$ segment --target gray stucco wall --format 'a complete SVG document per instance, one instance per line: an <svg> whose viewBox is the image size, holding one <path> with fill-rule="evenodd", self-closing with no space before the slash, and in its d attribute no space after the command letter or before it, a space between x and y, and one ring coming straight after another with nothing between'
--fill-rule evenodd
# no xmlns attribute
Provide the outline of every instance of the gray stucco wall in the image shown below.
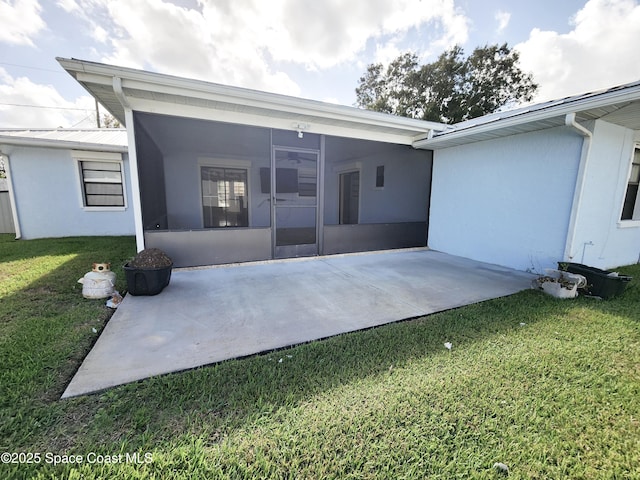
<svg viewBox="0 0 640 480"><path fill-rule="evenodd" d="M359 223L364 224L381 223L426 222L428 217L429 191L432 155L432 151L415 150L409 147L386 144L379 144L377 151L360 156L344 159L338 156L327 156L325 171L325 200L324 223L328 225L339 224L339 175L344 172L358 170L360 174L360 200ZM380 188L376 187L376 170L378 166L384 166L384 187Z"/></svg>
<svg viewBox="0 0 640 480"><path fill-rule="evenodd" d="M229 167L244 168L248 169L249 207L249 213L250 227L270 227L270 211L269 194L260 192L260 168L270 168L270 160L269 156L261 157L245 157L215 156L215 161L212 156L195 152L184 152L182 153L165 155L164 161L166 184L168 228L174 230L203 228L202 209L202 194L200 184L200 165L221 165Z"/></svg>
<svg viewBox="0 0 640 480"><path fill-rule="evenodd" d="M136 117L135 127L136 147L140 184L140 194L143 207L143 224L145 229L167 229L167 213L163 157L162 153L149 135L146 130Z"/></svg>
<svg viewBox="0 0 640 480"><path fill-rule="evenodd" d="M344 171L345 166L356 165L360 173L360 223L426 222L428 214L429 190L432 152L414 150L409 147L380 144L377 152L346 160L338 156L327 156L325 168L324 223L330 225L338 224L339 208L339 198L338 185L340 172ZM168 229L191 229L202 228L202 204L200 186L200 165L207 164L207 156L196 152L167 153L164 158L166 186ZM250 227L270 227L270 210L269 195L260 191L260 168L270 168L270 159L267 155L260 157L250 157L210 155L212 160L208 163L248 169L249 175ZM381 188L376 187L376 168L381 165L385 166L385 185ZM286 197L287 193L279 196Z"/></svg>
<svg viewBox="0 0 640 480"><path fill-rule="evenodd" d="M71 150L24 147L13 147L7 146L2 149L10 158L11 172L22 238L28 239L49 237L109 235L130 235L134 233L134 221L131 203L131 191L128 156L123 154L127 207L124 209L99 211L83 208L82 191L77 161L73 159Z"/></svg>

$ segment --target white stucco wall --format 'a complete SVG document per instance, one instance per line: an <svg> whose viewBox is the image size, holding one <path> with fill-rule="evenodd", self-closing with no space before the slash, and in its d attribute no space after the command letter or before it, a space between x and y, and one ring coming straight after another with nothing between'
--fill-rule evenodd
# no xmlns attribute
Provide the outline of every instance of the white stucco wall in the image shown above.
<svg viewBox="0 0 640 480"><path fill-rule="evenodd" d="M572 261L606 269L638 262L640 255L640 221L620 221L621 212L627 185L634 144L640 142L640 133L599 120L595 122L592 141L585 171L583 195L576 221L576 233L572 251Z"/></svg>
<svg viewBox="0 0 640 480"><path fill-rule="evenodd" d="M563 257L583 139L567 128L562 127L443 149L435 151L429 229L429 246L434 249L465 257L523 270L542 272L544 268L553 268Z"/></svg>
<svg viewBox="0 0 640 480"><path fill-rule="evenodd" d="M128 157L123 153L127 209L98 211L84 208L82 201L82 189L77 161L73 158L70 150L59 149L3 146L3 151L10 156L11 173L22 238L27 239L71 236L132 235L134 231L134 222L131 204L131 190Z"/></svg>

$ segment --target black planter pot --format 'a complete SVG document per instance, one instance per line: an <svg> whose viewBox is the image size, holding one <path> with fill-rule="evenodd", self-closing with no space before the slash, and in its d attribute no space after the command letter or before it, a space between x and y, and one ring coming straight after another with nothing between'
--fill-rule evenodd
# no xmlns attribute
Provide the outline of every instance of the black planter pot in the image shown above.
<svg viewBox="0 0 640 480"><path fill-rule="evenodd" d="M627 285L632 279L632 277L623 275L611 275L612 271L603 270L585 265L576 263L558 262L559 269L562 269L568 272L583 275L587 280L586 290L589 295L597 296L606 299L614 297L623 293Z"/></svg>
<svg viewBox="0 0 640 480"><path fill-rule="evenodd" d="M149 296L159 294L169 283L172 270L172 265L166 267L156 268L140 268L132 267L127 263L124 268L128 291L131 295L138 296Z"/></svg>

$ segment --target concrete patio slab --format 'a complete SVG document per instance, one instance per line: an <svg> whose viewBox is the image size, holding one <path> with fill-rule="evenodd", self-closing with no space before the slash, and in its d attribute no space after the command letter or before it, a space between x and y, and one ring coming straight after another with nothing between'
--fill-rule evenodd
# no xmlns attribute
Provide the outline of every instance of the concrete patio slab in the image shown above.
<svg viewBox="0 0 640 480"><path fill-rule="evenodd" d="M343 333L428 314L511 294L529 288L533 275L424 249L406 250L264 262L198 269L174 270L170 284L160 295L149 297L126 296L63 394L63 398L85 394L141 379L328 337Z"/></svg>

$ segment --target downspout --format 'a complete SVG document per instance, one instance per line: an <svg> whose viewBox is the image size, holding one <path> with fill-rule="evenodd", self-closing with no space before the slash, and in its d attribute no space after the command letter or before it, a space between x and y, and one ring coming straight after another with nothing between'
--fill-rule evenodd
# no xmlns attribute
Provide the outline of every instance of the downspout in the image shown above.
<svg viewBox="0 0 640 480"><path fill-rule="evenodd" d="M137 251L139 252L145 248L144 230L143 226L140 187L134 124L133 111L123 91L122 84L122 79L119 77L113 77L113 89L115 95L125 111L125 124L127 131L128 155L130 170L132 190L132 200L134 215L134 221Z"/></svg>
<svg viewBox="0 0 640 480"><path fill-rule="evenodd" d="M20 240L21 236L21 231L15 198L10 161L9 155L5 154L0 151L0 157L4 158L5 165L7 178L8 188L10 203L15 232L15 238Z"/></svg>
<svg viewBox="0 0 640 480"><path fill-rule="evenodd" d="M571 128L583 137L582 152L577 177L568 230L564 254L564 261L571 261L575 256L574 250L575 246L577 225L585 186L585 179L590 152L592 137L593 133L577 122L575 113L570 113L565 116L565 125Z"/></svg>

